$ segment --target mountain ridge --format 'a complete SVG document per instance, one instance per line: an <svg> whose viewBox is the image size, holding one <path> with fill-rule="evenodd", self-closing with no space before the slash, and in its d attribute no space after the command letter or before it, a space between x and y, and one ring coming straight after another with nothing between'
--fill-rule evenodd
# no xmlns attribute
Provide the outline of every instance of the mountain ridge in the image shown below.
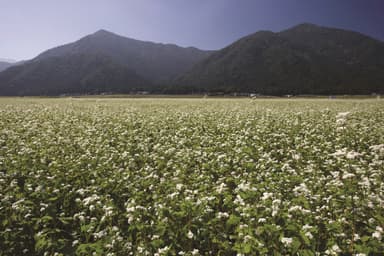
<svg viewBox="0 0 384 256"><path fill-rule="evenodd" d="M289 94L364 94L384 92L384 43L356 32L319 26L306 23L278 32L260 31L244 37L210 56L196 65L186 73L178 77L168 89L168 93L184 93L192 88L202 93L211 92L245 92L278 95Z"/></svg>
<svg viewBox="0 0 384 256"><path fill-rule="evenodd" d="M103 54L114 59L121 64L126 65L128 68L133 69L144 78L152 82L165 81L189 69L192 65L210 54L210 51L205 51L191 47L186 48L171 44L156 43L148 41L143 41L121 36L111 32L101 29L74 42L47 50L38 55L34 60L41 60L48 57L82 53L93 54Z"/></svg>
<svg viewBox="0 0 384 256"><path fill-rule="evenodd" d="M13 64L8 62L2 61L0 61L0 72L2 72L2 71L7 69L9 67L13 65Z"/></svg>
<svg viewBox="0 0 384 256"><path fill-rule="evenodd" d="M150 93L208 93L212 92L229 93L255 93L275 95L292 94L359 94L384 93L384 42L357 32L334 28L330 28L308 23L303 23L279 32L261 30L241 38L218 51L205 51L192 47L181 47L176 45L142 41L126 37L101 29L74 42L49 49L31 60L10 68L0 73L0 95L53 95L69 93L80 94L95 93L128 93L138 91L146 91Z"/></svg>
<svg viewBox="0 0 384 256"><path fill-rule="evenodd" d="M129 93L133 91L150 90L154 85L166 81L187 70L194 64L209 55L210 51L203 51L196 48L184 48L176 45L147 42L120 36L105 30L99 30L94 33L86 36L74 42L56 47L43 52L36 57L20 65L9 68L0 74L0 94L5 95L54 95L70 93L74 94L101 93Z"/></svg>

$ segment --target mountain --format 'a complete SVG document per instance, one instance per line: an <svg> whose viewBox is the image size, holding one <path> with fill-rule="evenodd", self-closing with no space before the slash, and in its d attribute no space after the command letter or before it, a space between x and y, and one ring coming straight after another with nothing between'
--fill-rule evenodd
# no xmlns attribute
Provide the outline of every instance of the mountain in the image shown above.
<svg viewBox="0 0 384 256"><path fill-rule="evenodd" d="M0 62L14 63L18 62L16 60L5 58L0 58Z"/></svg>
<svg viewBox="0 0 384 256"><path fill-rule="evenodd" d="M120 36L104 30L100 30L75 42L48 50L29 61L17 63L0 73L0 95L38 95L124 93L147 91L155 93L205 93L209 92L232 93L236 92L257 93L272 95L297 94L359 94L384 93L384 42L372 38L355 32L304 23L280 32L260 31L245 37L218 51L204 51L191 47L185 48L174 45L140 41Z"/></svg>
<svg viewBox="0 0 384 256"><path fill-rule="evenodd" d="M120 36L104 30L100 30L93 34L86 36L75 42L47 50L31 60L10 68L0 73L0 95L55 95L68 93L73 94L100 93L128 93L134 91L148 90L153 91L157 84L167 81L191 68L194 64L207 57L212 52L204 51L191 47L185 48L170 44L164 44L141 41Z"/></svg>
<svg viewBox="0 0 384 256"><path fill-rule="evenodd" d="M151 83L139 76L133 71L123 65L117 64L109 58L101 55L92 55L74 54L60 57L48 57L43 60L33 60L20 65L11 67L0 73L0 91L1 95L16 95L20 96L29 95L49 95L72 94L89 94L112 93L127 93L134 91L145 90Z"/></svg>
<svg viewBox="0 0 384 256"><path fill-rule="evenodd" d="M166 91L170 93L203 92L248 92L277 95L290 94L355 94L384 93L384 43L356 32L324 27L306 23L277 33L266 31L260 31L239 40L225 48L212 54L207 58L194 66L191 70L180 76L174 81L173 85L168 87Z"/></svg>
<svg viewBox="0 0 384 256"><path fill-rule="evenodd" d="M166 81L186 71L195 64L209 55L211 51L203 51L193 47L185 48L170 44L165 44L141 41L124 37L104 30L100 30L95 33L87 36L73 43L51 49L37 56L35 60L41 60L50 57L57 57L80 54L85 54L89 55L102 54L109 57L116 62L124 65L131 69L144 78L153 82Z"/></svg>
<svg viewBox="0 0 384 256"><path fill-rule="evenodd" d="M12 66L20 65L24 63L26 61L17 61L10 59L0 58L0 72L1 72Z"/></svg>
<svg viewBox="0 0 384 256"><path fill-rule="evenodd" d="M12 64L8 62L0 61L0 72L6 69L11 66L12 66Z"/></svg>

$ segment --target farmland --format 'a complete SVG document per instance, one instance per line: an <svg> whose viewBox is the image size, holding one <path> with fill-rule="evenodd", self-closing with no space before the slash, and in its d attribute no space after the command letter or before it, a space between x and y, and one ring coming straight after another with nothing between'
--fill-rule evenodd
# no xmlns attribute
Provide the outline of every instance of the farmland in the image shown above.
<svg viewBox="0 0 384 256"><path fill-rule="evenodd" d="M343 253L366 255L384 251L384 100L268 99L78 99L0 98L0 255L274 255L336 255Z"/></svg>

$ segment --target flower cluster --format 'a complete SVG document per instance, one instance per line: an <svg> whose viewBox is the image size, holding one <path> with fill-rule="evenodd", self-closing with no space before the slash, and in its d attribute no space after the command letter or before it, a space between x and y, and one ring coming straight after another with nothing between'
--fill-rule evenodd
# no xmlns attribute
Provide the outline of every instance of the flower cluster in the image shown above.
<svg viewBox="0 0 384 256"><path fill-rule="evenodd" d="M178 99L4 99L0 100L0 241L1 255L240 255L367 255L383 253L384 203L384 101L350 100L337 101L317 100Z"/></svg>

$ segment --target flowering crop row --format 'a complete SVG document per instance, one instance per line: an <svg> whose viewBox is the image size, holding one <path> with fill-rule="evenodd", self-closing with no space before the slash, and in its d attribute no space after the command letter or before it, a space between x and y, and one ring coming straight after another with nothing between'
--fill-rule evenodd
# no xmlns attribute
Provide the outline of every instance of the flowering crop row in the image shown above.
<svg viewBox="0 0 384 256"><path fill-rule="evenodd" d="M351 254L365 255L384 252L384 102L379 100L265 100L231 99L11 99L2 98L0 105L0 255L325 255Z"/></svg>

